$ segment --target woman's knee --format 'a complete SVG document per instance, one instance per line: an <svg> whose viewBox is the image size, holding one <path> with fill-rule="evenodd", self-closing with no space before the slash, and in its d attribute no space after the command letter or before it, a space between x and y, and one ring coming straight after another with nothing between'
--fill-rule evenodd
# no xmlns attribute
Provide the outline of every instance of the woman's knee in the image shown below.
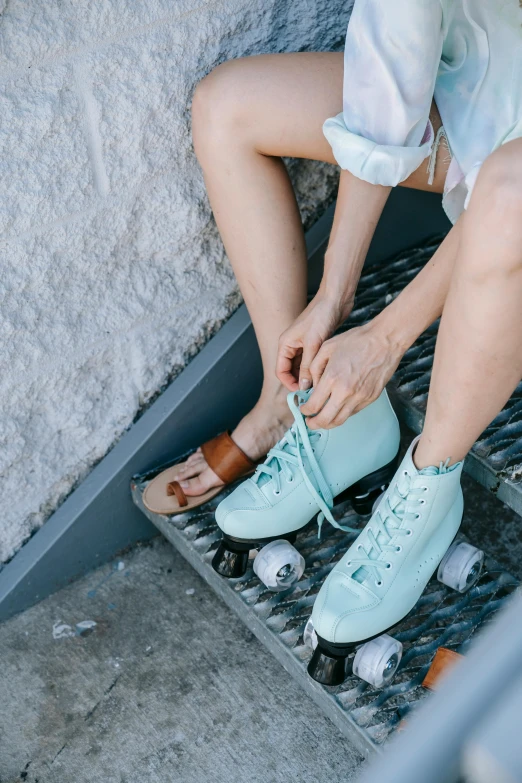
<svg viewBox="0 0 522 783"><path fill-rule="evenodd" d="M480 213L489 216L488 223L499 228L503 227L512 231L518 229L522 232L522 140L517 140L517 144L513 146L509 144L501 147L489 156L482 166L478 175L471 201L476 203L480 200Z"/></svg>
<svg viewBox="0 0 522 783"><path fill-rule="evenodd" d="M502 147L489 156L480 169L465 218L465 230L468 241L475 250L468 259L473 273L485 281L500 275L520 274L522 270L522 142L511 149Z"/></svg>
<svg viewBox="0 0 522 783"><path fill-rule="evenodd" d="M248 58L240 58L227 61L217 66L197 84L192 101L192 127L194 146L198 156L209 143L221 145L225 141L232 138L237 139L245 120L246 116L243 61Z"/></svg>

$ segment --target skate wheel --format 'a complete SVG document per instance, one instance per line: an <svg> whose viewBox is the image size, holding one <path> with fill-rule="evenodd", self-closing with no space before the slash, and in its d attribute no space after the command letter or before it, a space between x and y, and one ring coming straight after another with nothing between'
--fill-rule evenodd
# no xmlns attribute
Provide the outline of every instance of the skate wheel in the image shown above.
<svg viewBox="0 0 522 783"><path fill-rule="evenodd" d="M300 579L304 571L305 561L298 551L286 540L277 540L269 543L260 550L254 561L253 568L260 581L269 589L275 591L281 591L290 587Z"/></svg>
<svg viewBox="0 0 522 783"><path fill-rule="evenodd" d="M464 542L455 542L448 550L440 563L437 574L437 579L445 585L459 592L463 593L473 586L477 581L481 574L484 558L484 552L469 544Z"/></svg>
<svg viewBox="0 0 522 783"><path fill-rule="evenodd" d="M357 650L353 663L353 673L360 678L376 688L380 688L388 684L393 678L401 661L403 646L400 642L387 634L384 634L367 642Z"/></svg>
<svg viewBox="0 0 522 783"><path fill-rule="evenodd" d="M307 622L303 634L303 641L304 645L309 646L313 651L317 647L318 641L316 633L313 624L311 616Z"/></svg>

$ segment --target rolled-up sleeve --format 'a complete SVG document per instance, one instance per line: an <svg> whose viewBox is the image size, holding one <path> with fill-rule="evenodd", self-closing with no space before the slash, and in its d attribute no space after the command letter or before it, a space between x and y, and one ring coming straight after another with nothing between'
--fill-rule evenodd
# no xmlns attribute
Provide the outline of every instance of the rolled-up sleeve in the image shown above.
<svg viewBox="0 0 522 783"><path fill-rule="evenodd" d="M428 119L442 48L442 6L439 0L356 0L348 26L344 56L343 111L323 123L323 131L341 168L349 170L356 176L373 184L395 186L412 174L429 154L433 141L433 130Z"/></svg>

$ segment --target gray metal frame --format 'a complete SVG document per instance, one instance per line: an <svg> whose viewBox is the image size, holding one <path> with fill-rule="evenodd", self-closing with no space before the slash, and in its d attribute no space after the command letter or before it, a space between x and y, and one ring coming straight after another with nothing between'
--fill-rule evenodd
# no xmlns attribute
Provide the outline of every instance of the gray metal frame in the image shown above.
<svg viewBox="0 0 522 783"><path fill-rule="evenodd" d="M154 528L135 507L130 498L129 483L132 476L166 462L233 424L252 407L257 398L262 380L259 354L252 326L246 308L242 306L128 431L44 525L0 572L0 622L50 594L86 572L110 559L123 549L155 534ZM400 250L422 242L429 236L447 229L449 225L440 206L440 196L397 188L392 194L381 219L368 255L368 263L379 261ZM336 204L332 204L323 216L306 234L310 274L310 291L315 289L321 276L322 262Z"/></svg>
<svg viewBox="0 0 522 783"><path fill-rule="evenodd" d="M497 783L522 780L522 747L520 741L520 719L522 712L522 673L519 673L515 680L509 680L502 696L492 707L488 706L480 722L465 742L461 755L461 768L466 780L475 783ZM510 643L509 638L506 643Z"/></svg>

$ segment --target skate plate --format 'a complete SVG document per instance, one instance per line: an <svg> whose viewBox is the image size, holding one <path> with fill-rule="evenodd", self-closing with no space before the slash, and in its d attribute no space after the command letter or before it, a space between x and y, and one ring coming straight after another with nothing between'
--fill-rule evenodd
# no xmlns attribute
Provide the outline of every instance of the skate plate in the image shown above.
<svg viewBox="0 0 522 783"><path fill-rule="evenodd" d="M430 694L421 685L439 646L464 653L477 631L487 623L518 585L517 579L504 572L487 554L483 572L477 584L464 594L458 593L432 579L413 611L389 633L404 644L404 654L396 676L387 687L377 690L352 675L340 686L326 687L314 682L305 671L313 650L303 643L303 631L311 613L314 600L325 578L356 537L324 524L322 538L318 542L316 525L313 521L299 533L295 545L306 561L305 572L300 581L287 590L278 593L270 592L254 575L251 558L246 575L238 579L228 580L218 575L210 565L221 535L214 518L215 507L236 485L229 486L223 493L192 512L169 517L152 513L142 504L142 493L151 474L133 479L131 486L134 502L287 670L321 709L364 755L380 749L407 715ZM357 516L348 502L335 507L334 516L344 524L362 528L367 520Z"/></svg>

